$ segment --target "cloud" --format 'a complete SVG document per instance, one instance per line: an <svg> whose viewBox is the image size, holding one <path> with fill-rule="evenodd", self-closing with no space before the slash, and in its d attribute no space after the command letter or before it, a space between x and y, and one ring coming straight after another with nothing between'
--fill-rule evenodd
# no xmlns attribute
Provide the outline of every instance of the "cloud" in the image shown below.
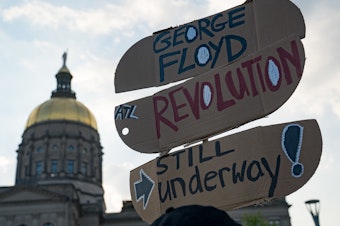
<svg viewBox="0 0 340 226"><path fill-rule="evenodd" d="M48 28L56 30L61 28L71 31L77 31L95 35L102 35L109 34L114 31L121 31L123 35L131 36L131 32L135 29L141 31L150 29L155 31L164 29L168 27L183 24L210 15L209 13L215 13L229 8L230 4L215 3L217 1L209 1L208 7L204 7L204 4L192 4L192 2L187 0L178 0L174 1L160 0L155 1L145 0L128 0L117 4L107 3L96 8L84 9L71 8L73 6L57 6L49 2L39 1L26 1L22 4L3 9L2 14L3 20L7 22L17 20L21 20L33 26L37 26L43 28Z"/></svg>
<svg viewBox="0 0 340 226"><path fill-rule="evenodd" d="M128 188L129 180L129 172L134 166L130 163L124 162L120 164L106 164L104 168L104 181L103 185L105 189L105 198L106 202L107 212L120 212L122 205L122 200L130 200L130 190L125 188Z"/></svg>
<svg viewBox="0 0 340 226"><path fill-rule="evenodd" d="M34 26L39 26L45 28L57 29L62 28L73 31L77 31L96 34L105 34L111 31L112 28L121 28L124 24L124 20L113 16L113 12L118 9L111 6L106 7L108 8L85 10L81 10L73 9L67 6L56 6L50 3L38 1L28 1L21 5L11 7L3 10L3 19L6 21L23 20Z"/></svg>
<svg viewBox="0 0 340 226"><path fill-rule="evenodd" d="M221 1L211 0L207 0L208 4L207 2L208 8L210 13L216 13L221 11L226 10L241 4L246 1Z"/></svg>
<svg viewBox="0 0 340 226"><path fill-rule="evenodd" d="M303 10L306 26L306 37L302 40L304 44L306 59L303 76L301 82L292 97L293 103L290 101L293 111L292 113L301 111L319 117L323 117L327 115L327 111L332 111L336 119L340 120L340 109L339 105L340 99L340 90L337 85L340 84L340 67L338 67L338 60L340 57L340 47L337 40L340 36L340 30L334 27L334 21L340 21L340 16L337 12L337 8L333 8L323 2L316 2L304 3L310 7L306 13Z"/></svg>
<svg viewBox="0 0 340 226"><path fill-rule="evenodd" d="M13 178L13 169L15 168L15 164L16 164L15 160L4 156L0 156L0 166L1 166L0 170L1 186L8 185L12 184Z"/></svg>

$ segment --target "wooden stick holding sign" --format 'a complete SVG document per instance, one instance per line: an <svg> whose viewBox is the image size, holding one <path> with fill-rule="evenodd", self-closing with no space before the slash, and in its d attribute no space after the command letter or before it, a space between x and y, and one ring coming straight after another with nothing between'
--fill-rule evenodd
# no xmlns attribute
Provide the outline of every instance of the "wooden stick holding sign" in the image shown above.
<svg viewBox="0 0 340 226"><path fill-rule="evenodd" d="M305 62L305 56L302 43L299 38L283 39L283 40L248 57L244 57L230 65L213 70L150 96L115 107L115 120L116 128L121 138L128 146L137 151L145 153L162 152L190 142L203 139L239 126L256 119L264 117L276 110L286 102L293 93L301 79Z"/></svg>
<svg viewBox="0 0 340 226"><path fill-rule="evenodd" d="M134 207L141 218L147 223L151 223L170 207L176 207L193 204L211 205L223 210L229 210L263 202L275 198L283 197L292 193L300 188L309 180L316 170L320 160L322 149L322 141L320 129L315 119L300 121L264 127L259 127L181 150L164 157L157 158L135 169L130 172L130 190Z"/></svg>
<svg viewBox="0 0 340 226"><path fill-rule="evenodd" d="M211 70L226 66L255 53L258 51L286 38L295 37L300 39L305 36L305 26L302 14L298 8L293 3L288 0L256 0L208 17L203 18L183 25L158 32L141 40L131 47L122 57L117 67L115 74L115 92L121 92L162 85L196 76Z"/></svg>

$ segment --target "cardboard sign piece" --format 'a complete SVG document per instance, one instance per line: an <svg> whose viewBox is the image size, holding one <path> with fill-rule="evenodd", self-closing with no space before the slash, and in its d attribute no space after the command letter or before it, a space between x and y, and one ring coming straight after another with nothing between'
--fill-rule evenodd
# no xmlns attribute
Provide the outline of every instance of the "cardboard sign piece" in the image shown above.
<svg viewBox="0 0 340 226"><path fill-rule="evenodd" d="M211 205L223 210L229 210L254 204L259 204L274 198L279 198L290 194L302 187L311 177L316 170L320 160L322 149L322 141L320 129L315 119L300 121L264 127L259 127L215 140L172 153L167 156L155 159L135 169L130 172L130 190L134 207L141 218L147 223L151 223L169 208L192 204Z"/></svg>
<svg viewBox="0 0 340 226"><path fill-rule="evenodd" d="M163 30L141 40L132 46L122 57L117 67L115 74L115 89L116 93L149 87L158 86L196 76L211 70L228 65L240 59L245 56L249 56L259 50L288 37L304 38L305 34L305 26L303 17L300 11L293 3L288 0L255 0L241 5L223 12L207 17L176 27Z"/></svg>
<svg viewBox="0 0 340 226"><path fill-rule="evenodd" d="M305 61L304 49L300 39L285 39L269 47L263 49L228 66L213 70L150 96L115 107L115 120L116 128L121 138L128 146L137 151L145 153L163 152L184 144L203 139L234 128L256 119L264 117L276 110L287 101L296 88L301 78Z"/></svg>

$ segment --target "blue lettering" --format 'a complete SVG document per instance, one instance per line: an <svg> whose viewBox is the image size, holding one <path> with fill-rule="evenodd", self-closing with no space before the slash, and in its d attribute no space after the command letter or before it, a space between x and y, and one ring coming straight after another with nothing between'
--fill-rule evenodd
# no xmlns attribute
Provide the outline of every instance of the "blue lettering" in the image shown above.
<svg viewBox="0 0 340 226"><path fill-rule="evenodd" d="M247 42L245 38L235 35L228 35L225 37L227 49L228 62L231 62L237 59L238 58L246 51L247 47ZM235 53L233 53L231 40L238 41L240 45L241 43L241 47L239 51Z"/></svg>
<svg viewBox="0 0 340 226"><path fill-rule="evenodd" d="M163 51L170 47L171 45L171 41L170 43L171 37L169 36L165 37L163 36L169 35L170 33L170 31L164 31L157 36L154 41L153 46L154 53L158 53ZM158 47L158 44L160 44L160 47ZM164 39L162 38L164 37Z"/></svg>
<svg viewBox="0 0 340 226"><path fill-rule="evenodd" d="M210 23L209 19L205 18L198 20L199 32L200 38L202 41L203 37L202 38L204 32L207 36L211 37L214 37L214 35L208 28L210 24Z"/></svg>
<svg viewBox="0 0 340 226"><path fill-rule="evenodd" d="M182 30L186 30L186 26L181 26L177 29L175 29L174 33L173 42L173 46L174 46L184 43L184 41L182 40L178 40L178 36L179 37L183 35L185 35L185 31Z"/></svg>
<svg viewBox="0 0 340 226"><path fill-rule="evenodd" d="M187 54L187 52L188 48L184 48L183 51L183 52L181 56L180 65L179 67L178 74L180 74L187 71L195 68L195 64L187 65L189 66L184 66Z"/></svg>
<svg viewBox="0 0 340 226"><path fill-rule="evenodd" d="M245 23L244 16L245 18L245 14L244 12L245 8L244 6L242 7L236 8L228 13L229 28L233 28L244 24Z"/></svg>
<svg viewBox="0 0 340 226"><path fill-rule="evenodd" d="M216 21L220 18L222 17L223 19L223 15L222 13L218 13L220 14L216 14L212 19L211 24L211 30L214 32L219 32L225 29L225 25L229 22L227 21L221 23L217 23L216 25Z"/></svg>
<svg viewBox="0 0 340 226"><path fill-rule="evenodd" d="M160 56L159 58L159 62L160 78L160 82L164 82L164 68L167 67L168 67L177 63L178 61L179 60L175 59L169 62L165 63L164 60L165 59L169 57L174 57L172 56L179 55L180 53L180 51L175 51L177 52L173 52L167 53L165 54Z"/></svg>

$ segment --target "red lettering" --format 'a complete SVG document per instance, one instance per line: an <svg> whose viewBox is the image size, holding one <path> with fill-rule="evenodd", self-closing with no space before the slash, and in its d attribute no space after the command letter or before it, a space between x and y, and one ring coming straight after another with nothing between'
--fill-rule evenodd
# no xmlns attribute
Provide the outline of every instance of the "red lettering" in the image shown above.
<svg viewBox="0 0 340 226"><path fill-rule="evenodd" d="M262 71L259 63L256 63L257 72L259 76L262 89L263 92L267 91L266 90L266 88L264 80Z"/></svg>
<svg viewBox="0 0 340 226"><path fill-rule="evenodd" d="M185 107L186 105L185 103L178 105L177 104L175 96L174 96L177 92L182 90L183 88L184 87L180 87L176 89L170 92L169 91L169 96L172 107L174 117L174 121L177 122L182 120L188 117L190 115L186 114L181 116L179 114L179 109ZM179 99L181 98L176 98Z"/></svg>
<svg viewBox="0 0 340 226"><path fill-rule="evenodd" d="M161 135L160 132L160 126L161 122L163 123L175 131L178 131L178 127L172 123L169 119L165 118L163 115L166 111L168 107L168 101L166 97L162 96L156 96L152 98L154 99L153 100L154 114L156 126L157 136L158 140L159 139ZM164 103L164 105L162 109L160 111L158 107L159 107L158 103Z"/></svg>
<svg viewBox="0 0 340 226"><path fill-rule="evenodd" d="M254 58L240 63L237 67L222 74L216 73L213 78L211 76L198 80L188 88L183 86L177 87L170 91L166 94L154 96L153 103L155 122L158 140L161 136L161 127L176 132L181 128L176 123L185 120L197 120L201 119L201 111L210 109L211 107L216 108L211 110L217 113L232 107L237 104L248 104L240 102L246 97L255 97L267 91L276 92L293 83L292 73L296 72L299 79L302 75L304 62L300 62L300 55L297 41L292 41L289 48L280 47L276 49L277 52L272 55L254 56ZM287 82L281 88L284 78ZM202 30L206 24L202 22ZM204 121L209 116L204 115ZM224 81L221 82L221 74Z"/></svg>
<svg viewBox="0 0 340 226"><path fill-rule="evenodd" d="M237 68L237 74L239 86L239 93L237 90L235 86L235 84L232 78L232 74L229 70L225 76L225 80L228 88L231 94L237 99L243 99L245 92L249 97L249 91L242 73L241 72L240 68Z"/></svg>
<svg viewBox="0 0 340 226"><path fill-rule="evenodd" d="M220 75L219 74L215 74L215 84L216 88L217 104L217 110L220 111L221 111L236 104L235 100L228 100L224 101L223 98L221 87Z"/></svg>
<svg viewBox="0 0 340 226"><path fill-rule="evenodd" d="M303 69L300 61L300 57L296 41L295 40L291 42L291 47L292 55L281 47L277 49L280 59L282 63L283 68L285 75L285 77L287 84L288 85L292 83L292 78L289 66L287 60L289 60L295 67L296 72L297 76L301 77L302 75Z"/></svg>
<svg viewBox="0 0 340 226"><path fill-rule="evenodd" d="M253 97L257 96L258 95L258 91L256 87L256 83L254 78L254 74L253 70L252 65L260 61L262 57L260 56L259 56L254 59L247 61L243 63L242 62L242 67L246 68L248 72L248 74L250 81L252 92Z"/></svg>
<svg viewBox="0 0 340 226"><path fill-rule="evenodd" d="M196 82L195 86L195 90L194 97L193 99L189 92L185 87L183 90L185 96L188 101L192 112L195 118L198 119L200 118L199 109L199 82Z"/></svg>

